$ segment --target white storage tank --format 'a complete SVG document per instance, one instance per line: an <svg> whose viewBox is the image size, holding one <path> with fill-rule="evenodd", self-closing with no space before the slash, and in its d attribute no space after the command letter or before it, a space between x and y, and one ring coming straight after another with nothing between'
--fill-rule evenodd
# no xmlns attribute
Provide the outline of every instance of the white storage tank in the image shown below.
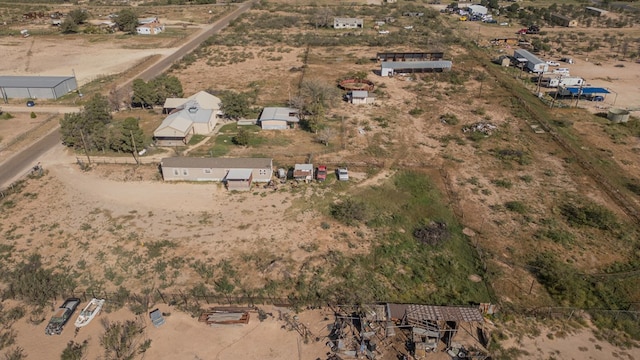
<svg viewBox="0 0 640 360"><path fill-rule="evenodd" d="M621 123L628 122L630 114L631 113L627 110L618 108L610 108L608 111L607 118L611 121L615 123Z"/></svg>

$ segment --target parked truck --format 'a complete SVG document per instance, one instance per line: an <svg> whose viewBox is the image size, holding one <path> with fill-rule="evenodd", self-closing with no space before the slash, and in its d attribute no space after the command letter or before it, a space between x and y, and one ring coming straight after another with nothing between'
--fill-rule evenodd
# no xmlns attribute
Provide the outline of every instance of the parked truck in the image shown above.
<svg viewBox="0 0 640 360"><path fill-rule="evenodd" d="M45 335L60 335L62 331L64 326L68 321L80 303L80 299L76 298L69 298L59 307L51 318L45 330Z"/></svg>
<svg viewBox="0 0 640 360"><path fill-rule="evenodd" d="M555 88L560 86L567 87L580 86L584 84L584 79L579 77L561 77L559 78L548 78L548 82L543 80L543 86L551 88Z"/></svg>

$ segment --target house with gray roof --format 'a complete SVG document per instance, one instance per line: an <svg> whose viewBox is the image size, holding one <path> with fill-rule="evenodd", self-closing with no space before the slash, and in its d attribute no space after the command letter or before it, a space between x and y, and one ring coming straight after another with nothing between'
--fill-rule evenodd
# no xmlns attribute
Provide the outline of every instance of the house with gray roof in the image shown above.
<svg viewBox="0 0 640 360"><path fill-rule="evenodd" d="M159 146L182 146L188 143L190 137L194 134L208 135L215 129L220 111L220 101L217 97L202 91L186 99L180 98L169 98L165 100L163 111L169 114L154 132L154 139Z"/></svg>
<svg viewBox="0 0 640 360"><path fill-rule="evenodd" d="M77 90L77 82L75 76L0 76L0 96L6 103L9 98L26 99L56 99L70 92Z"/></svg>
<svg viewBox="0 0 640 360"><path fill-rule="evenodd" d="M254 182L270 182L273 172L273 160L270 158L202 158L180 157L170 157L161 160L161 169L164 181L199 181L222 182L228 185L230 180L232 184L231 187L241 187L249 185Z"/></svg>
<svg viewBox="0 0 640 360"><path fill-rule="evenodd" d="M263 130L283 130L293 128L298 124L300 120L298 116L299 110L291 108L281 107L265 107L263 110L259 118L259 124Z"/></svg>

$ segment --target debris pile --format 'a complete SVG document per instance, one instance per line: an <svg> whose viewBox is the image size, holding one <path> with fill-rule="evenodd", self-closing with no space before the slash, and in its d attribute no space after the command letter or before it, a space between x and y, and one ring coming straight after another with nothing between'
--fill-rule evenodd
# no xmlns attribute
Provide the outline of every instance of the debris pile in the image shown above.
<svg viewBox="0 0 640 360"><path fill-rule="evenodd" d="M414 238L419 241L425 244L430 245L437 245L444 242L450 238L450 233L447 227L446 223L432 221L428 225L415 229L413 233Z"/></svg>
<svg viewBox="0 0 640 360"><path fill-rule="evenodd" d="M474 132L479 132L485 134L486 136L490 136L497 128L494 124L486 122L479 122L466 126L465 125L462 129L463 133Z"/></svg>

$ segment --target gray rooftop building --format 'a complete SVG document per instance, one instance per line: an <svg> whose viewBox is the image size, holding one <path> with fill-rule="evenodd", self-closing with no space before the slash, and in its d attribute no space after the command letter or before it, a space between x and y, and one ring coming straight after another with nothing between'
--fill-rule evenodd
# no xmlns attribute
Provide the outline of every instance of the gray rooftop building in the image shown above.
<svg viewBox="0 0 640 360"><path fill-rule="evenodd" d="M0 76L0 95L6 103L9 98L36 99L56 99L72 91L77 90L77 82L75 76Z"/></svg>

